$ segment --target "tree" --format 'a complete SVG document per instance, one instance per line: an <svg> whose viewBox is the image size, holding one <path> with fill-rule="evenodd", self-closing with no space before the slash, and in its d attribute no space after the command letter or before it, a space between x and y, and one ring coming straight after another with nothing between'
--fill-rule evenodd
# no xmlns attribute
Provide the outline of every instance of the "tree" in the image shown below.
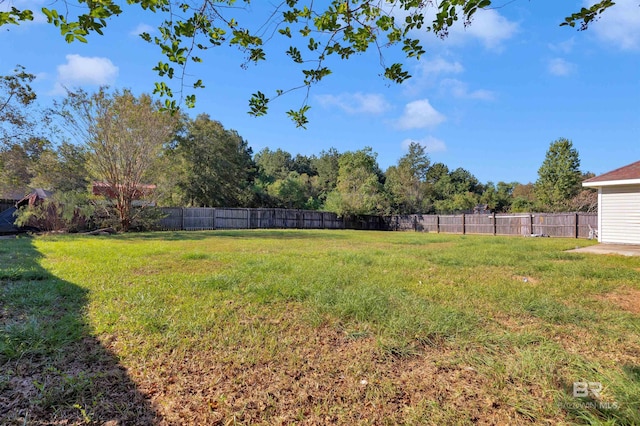
<svg viewBox="0 0 640 426"><path fill-rule="evenodd" d="M36 176L36 172L38 165L42 158L46 156L51 149L51 143L44 138L30 137L24 140L18 139L0 148L0 192L17 192L25 194L28 190L32 183L32 179Z"/></svg>
<svg viewBox="0 0 640 426"><path fill-rule="evenodd" d="M578 192L570 201L571 211L593 212L598 212L598 194L596 188L586 188L580 187ZM580 181L582 182L597 175L591 172L583 172Z"/></svg>
<svg viewBox="0 0 640 426"><path fill-rule="evenodd" d="M341 155L336 148L331 148L327 151L322 151L319 156L312 159L312 166L315 170L317 174L317 181L316 186L319 194L318 196L321 202L325 201L328 194L336 188L339 170L339 160Z"/></svg>
<svg viewBox="0 0 640 426"><path fill-rule="evenodd" d="M246 52L246 63L257 63L267 59L267 42L278 35L288 41L284 53L296 65L301 65L301 81L298 87L278 89L271 98L259 91L254 93L249 102L250 112L257 116L267 113L269 102L295 88L307 89L332 73L326 62L331 57L346 59L372 48L377 50L381 57L382 74L393 82L401 83L411 77L400 62L386 64L382 55L383 47L400 46L406 58L420 58L424 51L414 31L419 30L433 33L439 37L446 37L451 27L456 24L469 25L478 10L492 7L491 0L455 0L438 2L410 0L363 0L319 2L299 0L287 0L266 9L262 24L255 31L241 24L234 15L233 0L213 0L175 5L169 0L129 0L128 5L138 5L144 10L163 14L164 20L159 27L159 36L152 37L149 33L142 33L143 39L157 46L166 58L154 67L160 78L180 80L179 98L183 97L183 88L187 86L185 68L189 62L202 62L197 53L226 43ZM79 0L72 9L66 1L64 11L43 7L42 12L50 23L59 28L62 36L68 41L87 41L86 35L95 32L102 35L110 19L124 12L116 0L85 2ZM565 19L561 25L575 26L579 22L583 30L603 12L614 5L613 0L602 0L589 8L583 8ZM0 14L0 26L33 20L33 10L12 8ZM154 92L167 97L165 105L173 110L177 105L173 91L166 81L156 83ZM297 125L305 127L308 95L299 109L286 112ZM195 94L186 94L184 99L189 107L195 103ZM188 84L194 88L204 87L200 79ZM79 10L77 16L70 15L68 10ZM237 3L249 5L250 0L242 0Z"/></svg>
<svg viewBox="0 0 640 426"><path fill-rule="evenodd" d="M463 212L473 210L475 206L479 203L479 195L471 192L452 193L448 198L434 201L436 213L446 213Z"/></svg>
<svg viewBox="0 0 640 426"><path fill-rule="evenodd" d="M447 166L442 163L435 163L426 172L426 181L427 191L433 202L436 212L443 213L471 210L480 202L480 196L484 189L475 176L465 169L460 168L450 171Z"/></svg>
<svg viewBox="0 0 640 426"><path fill-rule="evenodd" d="M341 216L350 215L364 215L385 213L387 208L383 190L383 184L380 180L380 171L376 159L376 155L371 148L367 147L359 151L343 153L340 157L339 164L339 170L336 189L329 194L326 201L325 207Z"/></svg>
<svg viewBox="0 0 640 426"><path fill-rule="evenodd" d="M501 181L496 185L492 182L488 182L484 187L484 191L480 198L480 203L487 205L489 209L495 212L509 212L513 199L513 190L519 184L516 182L508 183Z"/></svg>
<svg viewBox="0 0 640 426"><path fill-rule="evenodd" d="M535 210L535 206L537 203L537 199L535 193L535 187L533 183L528 183L526 184L517 184L514 188L512 193L513 199L510 210L512 212L531 212Z"/></svg>
<svg viewBox="0 0 640 426"><path fill-rule="evenodd" d="M37 162L32 166L33 174L30 184L32 188L41 188L52 191L61 192L86 192L90 182L88 166L88 150L86 146L64 142L55 148L47 149L41 153Z"/></svg>
<svg viewBox="0 0 640 426"><path fill-rule="evenodd" d="M293 162L291 154L279 148L275 151L271 151L269 148L265 148L255 155L254 160L257 166L260 177L264 180L271 183L277 180L286 178L293 169Z"/></svg>
<svg viewBox="0 0 640 426"><path fill-rule="evenodd" d="M178 138L177 151L186 162L183 166L184 174L178 184L183 189L185 201L190 205L235 207L247 205L250 196L250 190L254 165L252 158L252 152L246 141L235 131L225 129L220 122L214 121L207 115L200 115L193 121L189 122L185 135Z"/></svg>
<svg viewBox="0 0 640 426"><path fill-rule="evenodd" d="M577 195L581 188L581 178L579 154L569 139L561 138L551 143L546 155L545 159L538 171L538 179L535 184L535 192L541 207L549 211L563 211L570 210L570 199Z"/></svg>
<svg viewBox="0 0 640 426"><path fill-rule="evenodd" d="M33 122L29 114L29 107L32 106L36 99L36 95L29 84L35 79L35 75L26 72L24 67L17 65L12 75L0 76L0 141L5 145L10 144L15 137L29 132L33 126Z"/></svg>
<svg viewBox="0 0 640 426"><path fill-rule="evenodd" d="M307 203L310 198L309 192L310 188L309 176L306 174L301 174L292 170L286 178L277 180L267 187L267 191L277 203L277 207L281 207L291 209L302 209L308 207Z"/></svg>
<svg viewBox="0 0 640 426"><path fill-rule="evenodd" d="M397 166L391 166L386 172L385 188L391 199L393 209L399 214L408 214L425 213L429 209L428 200L426 196L426 178L430 163L429 158L424 147L418 143L412 142L409 146L407 154L400 158Z"/></svg>
<svg viewBox="0 0 640 426"><path fill-rule="evenodd" d="M291 161L291 169L301 175L305 174L309 176L313 176L317 175L317 171L315 169L313 165L313 160L316 158L312 156L311 157L301 154L297 154Z"/></svg>
<svg viewBox="0 0 640 426"><path fill-rule="evenodd" d="M143 208L133 209L133 201L141 198L146 200L142 206L149 205L151 193L145 184L153 184L149 179L162 156L163 149L174 137L178 127L179 117L162 110L160 104L148 95L134 96L129 90L109 92L106 88L101 88L97 93L90 95L83 91L69 92L67 98L59 105L60 113L69 125L70 130L88 147L89 169L93 177L98 180L106 187L107 197L111 198L116 210L120 226L125 231L129 230L134 220L142 215Z"/></svg>

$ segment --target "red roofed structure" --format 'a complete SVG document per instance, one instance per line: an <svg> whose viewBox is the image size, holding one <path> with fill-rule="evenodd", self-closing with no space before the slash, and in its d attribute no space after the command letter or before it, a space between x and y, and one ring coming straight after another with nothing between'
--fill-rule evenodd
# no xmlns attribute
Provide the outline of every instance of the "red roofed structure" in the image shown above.
<svg viewBox="0 0 640 426"><path fill-rule="evenodd" d="M113 186L113 185L103 182L92 182L92 191L93 195L102 196L112 199L117 197L117 194ZM152 194L156 188L156 185L152 185L138 184L133 194L133 199L139 199L144 198Z"/></svg>

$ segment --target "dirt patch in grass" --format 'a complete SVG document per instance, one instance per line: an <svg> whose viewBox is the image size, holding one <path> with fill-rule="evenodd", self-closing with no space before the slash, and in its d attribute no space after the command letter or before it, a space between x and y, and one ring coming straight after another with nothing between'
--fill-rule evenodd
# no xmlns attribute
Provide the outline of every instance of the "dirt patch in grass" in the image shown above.
<svg viewBox="0 0 640 426"><path fill-rule="evenodd" d="M171 264L171 269L175 271L180 271L188 268L191 269L195 269L201 273L209 273L223 269L226 265L222 262L216 260L204 259L197 257L179 261L172 265ZM132 268L129 272L135 276L149 276L166 274L167 270L167 264L151 264Z"/></svg>
<svg viewBox="0 0 640 426"><path fill-rule="evenodd" d="M539 280L533 277L529 276L517 275L513 275L512 278L513 279L524 284L534 284L534 285L539 283Z"/></svg>
<svg viewBox="0 0 640 426"><path fill-rule="evenodd" d="M511 315L503 313L492 313L492 320L501 328L503 328L511 332L517 332L532 331L540 326L540 320L528 315Z"/></svg>
<svg viewBox="0 0 640 426"><path fill-rule="evenodd" d="M144 365L132 366L130 371L140 390L149 397L161 415L163 424L227 424L231 423L276 425L297 423L314 425L335 424L518 424L529 420L495 394L488 393L492 388L489 379L467 365L454 361L454 351L445 346L425 347L418 356L396 357L381 351L374 337L352 339L336 325L326 324L316 327L284 320L277 323L279 347L264 350L239 342L236 347L223 350L212 347L177 353L160 353Z"/></svg>
<svg viewBox="0 0 640 426"><path fill-rule="evenodd" d="M145 276L154 275L159 274L164 272L161 268L152 266L145 266L147 265L139 267L134 268L130 271L132 275Z"/></svg>
<svg viewBox="0 0 640 426"><path fill-rule="evenodd" d="M611 303L624 310L640 316L640 290L627 287L622 287L614 291L598 297L598 299Z"/></svg>

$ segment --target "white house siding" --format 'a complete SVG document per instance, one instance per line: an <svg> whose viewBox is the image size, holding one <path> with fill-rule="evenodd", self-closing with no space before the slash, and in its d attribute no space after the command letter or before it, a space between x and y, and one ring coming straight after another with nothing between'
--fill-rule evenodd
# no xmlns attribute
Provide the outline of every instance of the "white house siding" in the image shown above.
<svg viewBox="0 0 640 426"><path fill-rule="evenodd" d="M640 185L625 185L623 186L604 186L600 188L599 201L599 240L603 243L617 243L640 244Z"/></svg>

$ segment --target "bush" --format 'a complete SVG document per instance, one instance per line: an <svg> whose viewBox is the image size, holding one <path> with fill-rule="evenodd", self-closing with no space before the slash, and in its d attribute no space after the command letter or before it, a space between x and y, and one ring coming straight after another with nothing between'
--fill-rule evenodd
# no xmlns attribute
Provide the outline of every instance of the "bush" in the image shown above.
<svg viewBox="0 0 640 426"><path fill-rule="evenodd" d="M59 192L50 197L43 200L39 200L36 205L29 205L21 207L17 210L15 224L20 227L29 227L44 231L57 231L78 232L90 228L90 219L94 212L94 206L90 201L86 193L73 191L67 192Z"/></svg>

